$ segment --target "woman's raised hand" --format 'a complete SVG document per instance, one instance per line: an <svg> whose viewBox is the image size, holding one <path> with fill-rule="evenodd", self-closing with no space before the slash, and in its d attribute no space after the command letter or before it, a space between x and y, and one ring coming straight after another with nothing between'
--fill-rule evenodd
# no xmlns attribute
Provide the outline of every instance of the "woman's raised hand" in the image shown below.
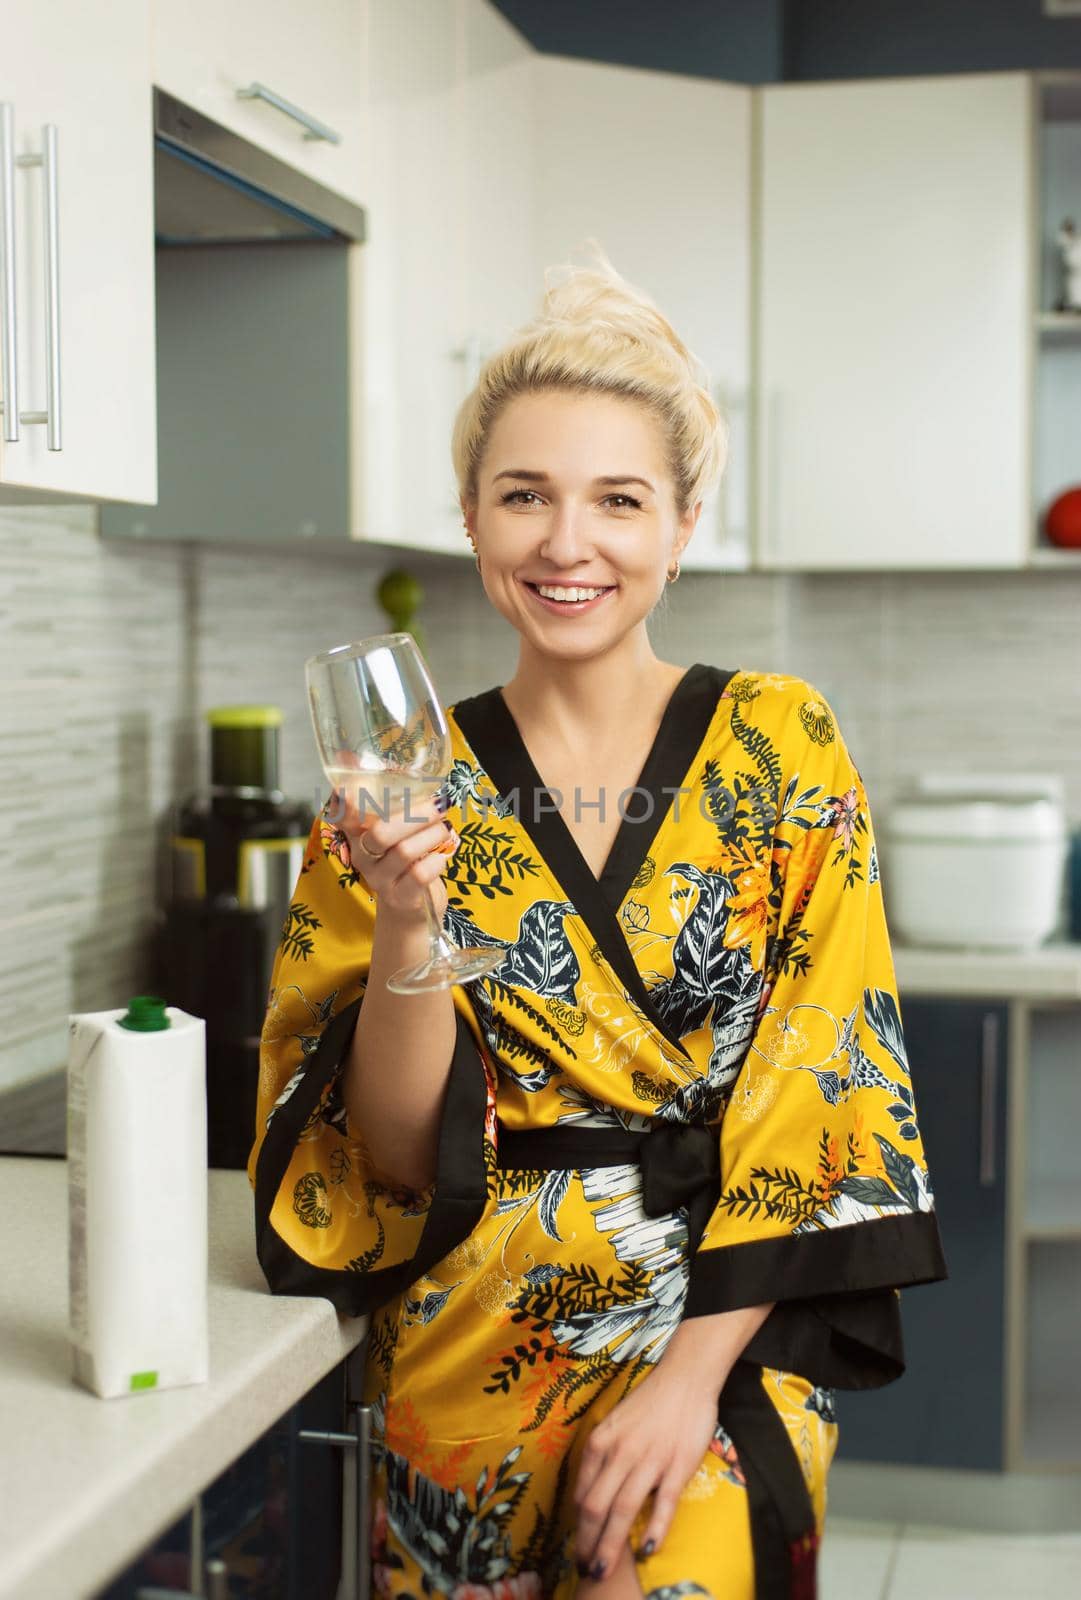
<svg viewBox="0 0 1081 1600"><path fill-rule="evenodd" d="M447 892L441 877L461 838L444 816L434 798L421 804L414 797L404 809L392 809L387 816L362 811L354 800L335 790L329 810L331 819L346 837L352 866L377 898L380 909L407 920L424 920L423 887L428 884L437 916L441 919L447 905Z"/></svg>

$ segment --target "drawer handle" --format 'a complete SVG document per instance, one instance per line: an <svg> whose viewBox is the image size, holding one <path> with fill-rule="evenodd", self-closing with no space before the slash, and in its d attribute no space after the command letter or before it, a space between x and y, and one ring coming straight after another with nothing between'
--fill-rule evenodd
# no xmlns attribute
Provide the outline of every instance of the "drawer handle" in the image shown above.
<svg viewBox="0 0 1081 1600"><path fill-rule="evenodd" d="M353 1511L355 1530L354 1566L351 1580L346 1576L342 1593L350 1600L370 1600L371 1586L370 1511L371 1487L371 1409L367 1404L355 1402L350 1405L352 1432L346 1432L300 1429L297 1436L301 1441L335 1445L353 1453L354 1493ZM343 1506L343 1557L346 1544Z"/></svg>
<svg viewBox="0 0 1081 1600"><path fill-rule="evenodd" d="M2 361L0 376L0 411L4 412L3 437L6 442L19 442L18 384L15 225L14 119L12 103L1 103L0 108L0 301Z"/></svg>
<svg viewBox="0 0 1081 1600"><path fill-rule="evenodd" d="M247 87L236 90L237 97L243 99L261 99L300 124L304 129L304 139L319 140L335 144L341 144L341 134L318 120L261 83L254 82Z"/></svg>
<svg viewBox="0 0 1081 1600"><path fill-rule="evenodd" d="M999 1016L989 1011L982 1020L979 1184L984 1187L993 1187L997 1178L996 1149L996 1114L999 1032Z"/></svg>

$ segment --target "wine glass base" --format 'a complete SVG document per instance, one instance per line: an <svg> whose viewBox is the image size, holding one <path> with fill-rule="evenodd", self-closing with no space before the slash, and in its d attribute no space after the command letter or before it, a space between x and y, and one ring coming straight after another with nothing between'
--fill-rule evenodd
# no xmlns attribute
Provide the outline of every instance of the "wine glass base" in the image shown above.
<svg viewBox="0 0 1081 1600"><path fill-rule="evenodd" d="M456 950L448 957L440 956L411 967L399 969L387 979L387 988L396 993L414 993L451 988L486 974L502 963L507 952L500 948L471 947Z"/></svg>

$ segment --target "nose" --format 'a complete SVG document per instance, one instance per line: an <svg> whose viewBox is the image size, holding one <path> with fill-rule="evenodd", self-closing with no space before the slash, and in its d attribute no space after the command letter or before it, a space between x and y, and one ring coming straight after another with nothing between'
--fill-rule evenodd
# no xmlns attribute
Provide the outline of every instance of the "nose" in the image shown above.
<svg viewBox="0 0 1081 1600"><path fill-rule="evenodd" d="M565 501L555 507L547 524L545 534L540 546L540 554L554 566L563 571L571 570L576 565L589 559L593 552L593 546L585 523L586 511L572 502Z"/></svg>

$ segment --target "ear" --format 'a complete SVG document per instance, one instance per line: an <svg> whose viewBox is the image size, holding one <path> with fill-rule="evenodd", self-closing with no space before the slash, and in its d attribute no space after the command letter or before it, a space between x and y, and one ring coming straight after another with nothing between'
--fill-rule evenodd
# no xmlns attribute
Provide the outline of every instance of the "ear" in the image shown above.
<svg viewBox="0 0 1081 1600"><path fill-rule="evenodd" d="M678 559L689 542L694 532L702 510L703 501L699 499L685 514L680 520L676 539L673 548L673 556Z"/></svg>

